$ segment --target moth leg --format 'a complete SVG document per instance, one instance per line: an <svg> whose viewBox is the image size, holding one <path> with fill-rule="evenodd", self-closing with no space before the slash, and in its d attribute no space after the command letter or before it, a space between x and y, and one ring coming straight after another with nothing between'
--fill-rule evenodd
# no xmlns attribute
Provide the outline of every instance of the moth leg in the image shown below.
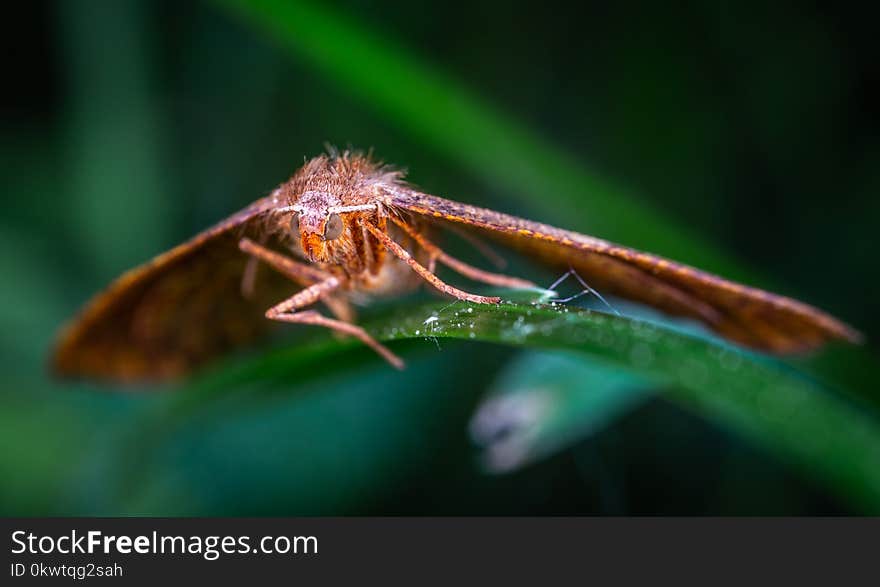
<svg viewBox="0 0 880 587"><path fill-rule="evenodd" d="M454 287L444 282L417 261L400 245L392 239L384 232L368 221L363 222L366 229L372 234L389 250L396 256L405 262L420 276L437 289L456 298L477 303L495 304L500 302L500 297L487 297L469 293Z"/></svg>
<svg viewBox="0 0 880 587"><path fill-rule="evenodd" d="M252 299L255 291L256 280L259 267L259 256L251 255L246 264L242 276L240 288L242 296L247 299ZM260 247L265 245L265 236L259 242Z"/></svg>
<svg viewBox="0 0 880 587"><path fill-rule="evenodd" d="M261 260L265 262L278 272L295 282L303 286L309 286L314 283L326 280L332 276L328 273L292 259L265 247L247 238L242 238L239 242L239 249L250 255L252 260ZM326 294L321 300L337 318L347 321L354 321L354 313L349 302Z"/></svg>
<svg viewBox="0 0 880 587"><path fill-rule="evenodd" d="M392 221L402 229L430 255L431 262L428 269L432 274L434 270L434 260L439 261L462 275L476 281L501 287L518 288L534 288L538 285L524 279L485 271L450 256L407 223L395 217L391 217Z"/></svg>
<svg viewBox="0 0 880 587"><path fill-rule="evenodd" d="M325 280L314 284L298 292L292 296L270 308L266 312L266 317L273 320L277 320L281 316L288 313L292 313L301 308L314 304L322 298L336 289L340 286L340 280L335 277L330 277Z"/></svg>
<svg viewBox="0 0 880 587"><path fill-rule="evenodd" d="M312 285L266 311L266 317L273 320L290 323L307 324L321 326L343 334L353 336L371 348L397 369L403 369L405 362L376 340L361 327L339 320L328 318L313 310L309 310L302 312L296 312L297 309L313 304L340 286L340 280L335 277L331 277L326 280Z"/></svg>
<svg viewBox="0 0 880 587"><path fill-rule="evenodd" d="M265 247L247 238L242 238L239 242L240 250L265 262L279 272L295 282L305 285L324 280L331 276L329 273L299 262Z"/></svg>
<svg viewBox="0 0 880 587"><path fill-rule="evenodd" d="M240 288L242 296L247 299L251 299L254 293L258 266L258 257L251 256L248 260L243 273Z"/></svg>

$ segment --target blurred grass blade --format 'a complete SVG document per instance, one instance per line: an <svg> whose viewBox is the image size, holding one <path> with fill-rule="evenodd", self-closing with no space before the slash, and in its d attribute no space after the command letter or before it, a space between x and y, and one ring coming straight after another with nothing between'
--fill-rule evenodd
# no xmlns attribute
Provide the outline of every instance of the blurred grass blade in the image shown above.
<svg viewBox="0 0 880 587"><path fill-rule="evenodd" d="M630 371L613 368L584 356L565 353L527 352L508 365L493 384L489 395L483 400L473 416L470 427L472 439L483 448L482 462L488 471L500 473L511 471L546 457L604 429L624 414L640 405L651 396L654 385Z"/></svg>
<svg viewBox="0 0 880 587"><path fill-rule="evenodd" d="M220 0L280 41L284 46L373 107L405 131L416 136L534 209L538 203L552 202L545 219L567 220L570 227L658 252L739 278L747 273L682 224L672 222L655 209L593 173L585 170L583 164L484 102L448 76L444 76L414 56L414 50L399 45L324 4L284 0Z"/></svg>
<svg viewBox="0 0 880 587"><path fill-rule="evenodd" d="M68 128L68 143L65 155L65 183L70 195L59 199L62 219L78 228L78 241L99 275L106 277L123 269L134 259L148 258L163 246L170 244L169 213L174 199L169 178L170 166L164 165L162 150L167 117L162 101L152 98L159 91L154 74L155 56L149 44L149 36L142 25L149 13L150 3L102 0L85 7L80 3L69 1L57 3L58 23L64 44L58 55L68 69L69 98L65 103Z"/></svg>

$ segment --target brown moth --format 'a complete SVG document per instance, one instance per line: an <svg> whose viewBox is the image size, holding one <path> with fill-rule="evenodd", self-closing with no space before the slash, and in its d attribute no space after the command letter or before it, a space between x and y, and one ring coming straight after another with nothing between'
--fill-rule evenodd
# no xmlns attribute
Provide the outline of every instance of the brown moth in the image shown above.
<svg viewBox="0 0 880 587"><path fill-rule="evenodd" d="M727 339L758 350L780 354L809 351L832 339L860 341L859 333L834 318L804 303L756 289L650 254L577 233L419 192L403 181L403 173L356 152L331 153L312 159L268 196L147 263L124 274L94 298L60 334L51 363L58 374L124 381L168 379L185 374L213 357L262 335L273 321L318 325L358 338L399 369L403 361L356 324L352 305L380 296L397 296L425 282L449 296L476 303L498 303L500 299L466 292L442 281L434 274L437 262L474 281L502 287L533 287L532 282L479 269L448 255L431 240L432 229L457 227L476 236L488 238L550 266L573 269L597 289L658 308L666 313L698 320ZM323 303L331 317L311 307Z"/></svg>

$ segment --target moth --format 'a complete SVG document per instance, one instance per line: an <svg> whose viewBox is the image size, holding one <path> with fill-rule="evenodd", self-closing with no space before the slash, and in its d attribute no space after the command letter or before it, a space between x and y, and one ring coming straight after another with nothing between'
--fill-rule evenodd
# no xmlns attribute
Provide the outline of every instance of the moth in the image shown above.
<svg viewBox="0 0 880 587"><path fill-rule="evenodd" d="M88 303L77 317L60 332L51 362L57 374L127 382L173 379L232 349L262 336L271 324L281 322L319 326L357 338L398 369L405 363L355 323L354 306L379 297L400 295L424 283L454 298L480 304L497 304L501 299L472 293L440 280L436 271L438 263L473 281L508 288L535 287L527 280L481 269L449 255L434 240L438 229L452 229L495 242L549 266L573 270L598 290L642 303L673 315L698 320L725 338L750 348L777 354L806 352L834 339L859 342L860 333L824 312L798 301L733 282L689 266L600 239L421 192L406 182L403 173L359 152L330 152L312 159L267 196L167 252L122 275Z"/></svg>

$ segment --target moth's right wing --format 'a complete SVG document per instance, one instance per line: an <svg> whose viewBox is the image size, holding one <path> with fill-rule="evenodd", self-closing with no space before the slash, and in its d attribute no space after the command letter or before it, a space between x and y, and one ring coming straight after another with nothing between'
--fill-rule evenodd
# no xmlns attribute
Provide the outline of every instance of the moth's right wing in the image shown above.
<svg viewBox="0 0 880 587"><path fill-rule="evenodd" d="M696 319L728 339L753 348L781 354L810 351L833 339L859 342L862 336L854 329L822 311L799 301L733 282L701 270L654 255L581 234L540 223L418 192L403 186L394 186L385 189L386 204L393 210L414 215L435 225L465 229L478 236L493 240L551 267L574 268L584 279L598 290L643 303L674 315Z"/></svg>

